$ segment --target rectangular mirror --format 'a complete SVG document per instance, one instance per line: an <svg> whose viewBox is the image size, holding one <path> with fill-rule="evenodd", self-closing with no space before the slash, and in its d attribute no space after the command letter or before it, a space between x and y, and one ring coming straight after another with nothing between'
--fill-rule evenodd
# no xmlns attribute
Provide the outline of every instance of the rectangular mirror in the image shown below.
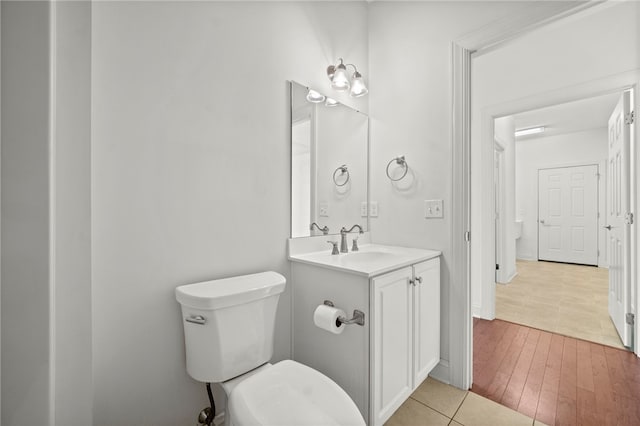
<svg viewBox="0 0 640 426"><path fill-rule="evenodd" d="M328 234L339 234L341 227L351 228L354 224L359 224L366 232L369 228L367 211L368 199L368 116L341 103L334 102L329 98L296 82L290 82L291 106L291 238L304 237L324 234L317 228L328 229ZM315 222L319 227L310 229Z"/></svg>

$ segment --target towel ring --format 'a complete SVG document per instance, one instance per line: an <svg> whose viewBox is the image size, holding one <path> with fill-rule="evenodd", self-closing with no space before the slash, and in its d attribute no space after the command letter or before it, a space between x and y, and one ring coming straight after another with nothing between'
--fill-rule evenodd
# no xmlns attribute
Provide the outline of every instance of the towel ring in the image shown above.
<svg viewBox="0 0 640 426"><path fill-rule="evenodd" d="M404 156L400 156L402 157L397 157L393 159L387 164L386 171L387 177L392 181L397 181L401 180L407 175L409 168L408 164L406 161ZM390 172L389 174L389 169L391 165L394 161L399 165L403 167L404 168L404 172L400 177L395 179L391 177Z"/></svg>
<svg viewBox="0 0 640 426"><path fill-rule="evenodd" d="M343 166L340 166L334 171L333 176L333 180L336 186L341 187L345 185L349 182L350 177L348 169L346 165L341 165ZM346 180L341 184L338 183L336 173L337 175L338 171L342 172L338 176L338 177L343 175L346 174Z"/></svg>

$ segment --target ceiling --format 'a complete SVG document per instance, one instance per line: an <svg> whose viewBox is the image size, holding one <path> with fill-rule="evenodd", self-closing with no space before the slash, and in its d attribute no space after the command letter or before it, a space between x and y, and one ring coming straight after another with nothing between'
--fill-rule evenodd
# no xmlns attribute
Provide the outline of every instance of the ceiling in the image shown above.
<svg viewBox="0 0 640 426"><path fill-rule="evenodd" d="M607 127L608 120L621 94L617 93L604 95L529 111L514 115L516 129L521 129L540 126L545 126L545 133L520 137L516 140L526 140L563 134L589 130L597 128Z"/></svg>

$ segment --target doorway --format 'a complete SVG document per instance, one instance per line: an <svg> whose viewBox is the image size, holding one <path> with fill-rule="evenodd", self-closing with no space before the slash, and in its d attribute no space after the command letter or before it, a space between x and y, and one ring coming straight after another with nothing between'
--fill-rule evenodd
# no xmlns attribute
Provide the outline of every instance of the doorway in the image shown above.
<svg viewBox="0 0 640 426"><path fill-rule="evenodd" d="M506 320L622 348L623 341L629 347L629 340L620 341L617 337L608 313L611 308L606 256L611 249L607 247L607 196L610 178L605 171L609 162L608 125L609 117L620 97L618 92L524 112L513 115L515 129L530 128L535 124L549 129L545 133L516 138L514 159L515 173L507 179L515 179L515 199L506 198L506 203L515 203L515 217L502 217L504 224L516 225L516 221L523 223L523 231L516 240L513 267L517 272L515 279L504 281L497 280L495 295L495 318ZM496 205L505 195L495 192ZM501 230L496 227L496 239Z"/></svg>

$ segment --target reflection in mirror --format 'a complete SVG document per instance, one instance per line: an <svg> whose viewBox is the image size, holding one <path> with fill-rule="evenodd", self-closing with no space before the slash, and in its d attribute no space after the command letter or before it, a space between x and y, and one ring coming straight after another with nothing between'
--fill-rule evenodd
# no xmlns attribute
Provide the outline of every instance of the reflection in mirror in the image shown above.
<svg viewBox="0 0 640 426"><path fill-rule="evenodd" d="M339 234L341 228L359 224L364 230L368 230L368 219L365 208L368 201L368 116L295 82L291 82L291 151L292 155L291 172L291 234L292 238L327 234Z"/></svg>

